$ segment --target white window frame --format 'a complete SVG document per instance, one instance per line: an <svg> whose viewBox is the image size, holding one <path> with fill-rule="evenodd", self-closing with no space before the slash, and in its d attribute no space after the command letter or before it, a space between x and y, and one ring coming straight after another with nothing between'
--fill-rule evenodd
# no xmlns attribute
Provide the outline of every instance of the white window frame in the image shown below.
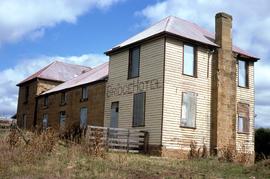
<svg viewBox="0 0 270 179"><path fill-rule="evenodd" d="M192 92L183 92L182 94L181 111L180 127L192 128L196 128L196 122L197 104L197 94ZM186 97L189 99L193 99L195 101L191 101L187 103L184 101ZM193 111L190 111L192 108L193 108ZM193 121L188 121L191 120ZM185 96L186 94L187 96ZM189 110L187 109L191 109ZM192 112L190 113L188 112ZM188 105L190 106L187 106ZM193 112L193 115L192 113Z"/></svg>

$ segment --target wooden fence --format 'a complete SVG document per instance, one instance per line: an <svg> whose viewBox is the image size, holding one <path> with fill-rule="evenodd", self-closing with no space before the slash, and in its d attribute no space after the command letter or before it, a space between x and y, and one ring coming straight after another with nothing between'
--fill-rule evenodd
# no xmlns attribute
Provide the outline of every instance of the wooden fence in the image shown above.
<svg viewBox="0 0 270 179"><path fill-rule="evenodd" d="M137 153L147 153L148 151L148 143L149 137L148 132L140 130L135 129L115 128L102 127L92 126L88 126L86 134L86 139L95 144L107 148L107 150L112 151L128 152Z"/></svg>

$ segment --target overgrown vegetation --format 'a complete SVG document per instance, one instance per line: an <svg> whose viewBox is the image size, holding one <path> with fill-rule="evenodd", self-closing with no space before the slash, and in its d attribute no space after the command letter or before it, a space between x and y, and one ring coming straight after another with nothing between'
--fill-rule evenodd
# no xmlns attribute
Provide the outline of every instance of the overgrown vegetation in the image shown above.
<svg viewBox="0 0 270 179"><path fill-rule="evenodd" d="M0 178L255 178L270 178L270 160L264 160L251 167L246 167L242 165L219 161L215 158L201 158L204 154L203 149L198 149L195 143L193 145L194 159L182 161L182 160L147 156L138 154L116 153L109 153L105 150L101 150L101 145L98 139L91 144L86 141L80 141L81 144L60 139L58 134L51 130L40 133L36 133L24 132L24 140L18 131L14 130L2 135L0 141Z"/></svg>

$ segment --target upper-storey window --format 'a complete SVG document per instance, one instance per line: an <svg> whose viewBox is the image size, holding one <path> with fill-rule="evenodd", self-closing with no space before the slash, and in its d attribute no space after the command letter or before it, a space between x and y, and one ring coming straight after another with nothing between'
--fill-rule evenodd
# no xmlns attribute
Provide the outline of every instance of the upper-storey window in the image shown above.
<svg viewBox="0 0 270 179"><path fill-rule="evenodd" d="M83 88L82 86L82 95L81 100L83 100L83 101L88 99L88 86L84 86Z"/></svg>
<svg viewBox="0 0 270 179"><path fill-rule="evenodd" d="M26 86L25 89L25 94L24 103L27 103L28 102L29 94L29 86Z"/></svg>
<svg viewBox="0 0 270 179"><path fill-rule="evenodd" d="M62 92L61 94L61 98L60 103L62 105L66 104L67 98L67 93L66 92Z"/></svg>
<svg viewBox="0 0 270 179"><path fill-rule="evenodd" d="M44 99L44 106L47 107L48 105L48 96L45 96Z"/></svg>
<svg viewBox="0 0 270 179"><path fill-rule="evenodd" d="M188 45L184 45L183 54L184 52L183 59L183 74L196 77L196 61L195 48L192 46Z"/></svg>
<svg viewBox="0 0 270 179"><path fill-rule="evenodd" d="M129 60L128 75L128 79L137 77L139 76L140 66L140 48L139 46L137 47L131 48L129 51Z"/></svg>
<svg viewBox="0 0 270 179"><path fill-rule="evenodd" d="M240 88L241 87L248 87L248 65L247 61L241 60L237 61L239 62L238 65L239 67L238 72L238 76L239 78L238 79Z"/></svg>

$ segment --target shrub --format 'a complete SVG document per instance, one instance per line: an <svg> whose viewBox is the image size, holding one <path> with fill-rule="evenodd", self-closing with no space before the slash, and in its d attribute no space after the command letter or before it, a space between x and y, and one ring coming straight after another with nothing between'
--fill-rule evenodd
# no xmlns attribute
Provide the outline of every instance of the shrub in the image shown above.
<svg viewBox="0 0 270 179"><path fill-rule="evenodd" d="M266 159L270 157L270 129L262 128L260 128L255 130L255 144L256 160Z"/></svg>

